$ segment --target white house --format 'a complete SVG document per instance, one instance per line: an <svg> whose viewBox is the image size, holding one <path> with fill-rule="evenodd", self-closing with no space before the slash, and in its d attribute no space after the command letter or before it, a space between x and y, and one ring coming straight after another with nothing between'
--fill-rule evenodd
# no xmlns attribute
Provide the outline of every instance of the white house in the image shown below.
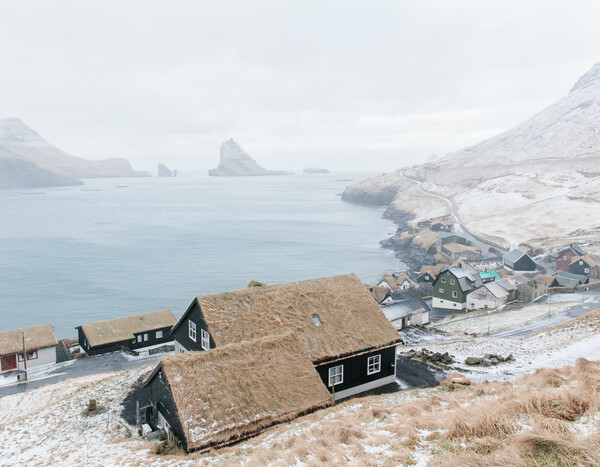
<svg viewBox="0 0 600 467"><path fill-rule="evenodd" d="M467 310L484 309L494 309L505 303L509 300L510 294L502 285L495 282L490 282L477 289L467 295Z"/></svg>
<svg viewBox="0 0 600 467"><path fill-rule="evenodd" d="M56 349L58 344L51 324L47 324L1 332L0 335L0 373L7 372L13 370L25 370L25 360L27 369L30 369L55 364L57 359Z"/></svg>

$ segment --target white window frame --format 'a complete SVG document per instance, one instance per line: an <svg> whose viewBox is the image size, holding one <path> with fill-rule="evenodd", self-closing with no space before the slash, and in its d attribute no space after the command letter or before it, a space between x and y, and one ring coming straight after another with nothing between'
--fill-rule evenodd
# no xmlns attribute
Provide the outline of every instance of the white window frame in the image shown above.
<svg viewBox="0 0 600 467"><path fill-rule="evenodd" d="M454 298L458 298L458 296L457 291L452 291L452 297Z"/></svg>
<svg viewBox="0 0 600 467"><path fill-rule="evenodd" d="M378 373L381 371L381 354L380 354L368 357L367 366L367 374L370 375Z"/></svg>
<svg viewBox="0 0 600 467"><path fill-rule="evenodd" d="M446 278L441 278L441 283L445 284L446 282Z"/></svg>
<svg viewBox="0 0 600 467"><path fill-rule="evenodd" d="M197 342L197 332L196 323L191 320L188 320L188 331L189 337L192 341Z"/></svg>
<svg viewBox="0 0 600 467"><path fill-rule="evenodd" d="M328 387L330 387L343 383L343 371L344 365L339 365L334 367L330 367L328 371Z"/></svg>
<svg viewBox="0 0 600 467"><path fill-rule="evenodd" d="M143 338L144 342L148 341L148 333L144 333Z"/></svg>
<svg viewBox="0 0 600 467"><path fill-rule="evenodd" d="M584 268L584 273L587 273L585 274L589 273L589 268Z"/></svg>
<svg viewBox="0 0 600 467"><path fill-rule="evenodd" d="M208 332L203 329L201 329L201 345L202 349L207 350L211 349L210 348L210 336Z"/></svg>
<svg viewBox="0 0 600 467"><path fill-rule="evenodd" d="M450 280L450 285L455 285L455 280L453 279Z"/></svg>
<svg viewBox="0 0 600 467"><path fill-rule="evenodd" d="M143 337L141 334L137 336L137 343L141 343L143 339Z"/></svg>
<svg viewBox="0 0 600 467"><path fill-rule="evenodd" d="M164 338L163 337L163 330L157 330L156 333L156 339Z"/></svg>
<svg viewBox="0 0 600 467"><path fill-rule="evenodd" d="M439 288L439 293L443 294L444 292L444 288Z"/></svg>

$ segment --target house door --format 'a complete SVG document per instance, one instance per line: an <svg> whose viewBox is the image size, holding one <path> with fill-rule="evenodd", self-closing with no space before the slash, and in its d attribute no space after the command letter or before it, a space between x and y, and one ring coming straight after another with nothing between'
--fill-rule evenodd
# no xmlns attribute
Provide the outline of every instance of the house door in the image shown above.
<svg viewBox="0 0 600 467"><path fill-rule="evenodd" d="M10 356L6 356L1 358L1 371L11 370L12 369L16 369L17 367L17 362L16 355L12 355Z"/></svg>

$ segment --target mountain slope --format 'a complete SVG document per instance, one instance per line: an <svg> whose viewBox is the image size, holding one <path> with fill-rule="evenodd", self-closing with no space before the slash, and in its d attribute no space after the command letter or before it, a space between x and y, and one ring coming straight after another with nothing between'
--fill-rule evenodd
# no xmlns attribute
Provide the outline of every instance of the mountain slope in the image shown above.
<svg viewBox="0 0 600 467"><path fill-rule="evenodd" d="M344 200L377 199L380 192L389 195L391 190L396 193L390 208L396 211L411 213L416 220L434 217L425 206L417 205L407 194L402 175L421 183L422 190L448 198L452 202L463 225L473 234L504 247L521 245L527 247L544 249L576 242L589 242L599 245L591 250L600 250L600 138L600 62L579 79L567 95L524 122L498 135L434 161L347 187Z"/></svg>
<svg viewBox="0 0 600 467"><path fill-rule="evenodd" d="M18 118L10 118L8 119L0 119L0 153L21 160L27 161L40 167L64 176L76 178L111 177L126 177L149 176L147 172L134 171L127 159L115 158L93 161L70 155L50 144L37 133Z"/></svg>
<svg viewBox="0 0 600 467"><path fill-rule="evenodd" d="M82 185L82 182L74 178L67 176L58 174L50 170L42 168L30 162L11 157L0 155L0 189L23 188L49 187Z"/></svg>

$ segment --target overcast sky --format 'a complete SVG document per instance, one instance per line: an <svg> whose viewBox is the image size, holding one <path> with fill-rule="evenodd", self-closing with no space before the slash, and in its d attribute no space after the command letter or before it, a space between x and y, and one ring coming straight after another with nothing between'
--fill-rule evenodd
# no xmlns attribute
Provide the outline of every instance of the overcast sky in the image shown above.
<svg viewBox="0 0 600 467"><path fill-rule="evenodd" d="M297 170L313 165L330 168L388 170L425 161L434 153L443 155L511 127L564 96L579 77L600 60L600 2L594 1L341 1L111 1L23 1L3 2L0 11L0 117L19 117L51 143L73 155L94 159L112 156L127 157L136 168L154 170L158 161L179 169L207 169L218 165L220 143L232 136L264 167Z"/></svg>

